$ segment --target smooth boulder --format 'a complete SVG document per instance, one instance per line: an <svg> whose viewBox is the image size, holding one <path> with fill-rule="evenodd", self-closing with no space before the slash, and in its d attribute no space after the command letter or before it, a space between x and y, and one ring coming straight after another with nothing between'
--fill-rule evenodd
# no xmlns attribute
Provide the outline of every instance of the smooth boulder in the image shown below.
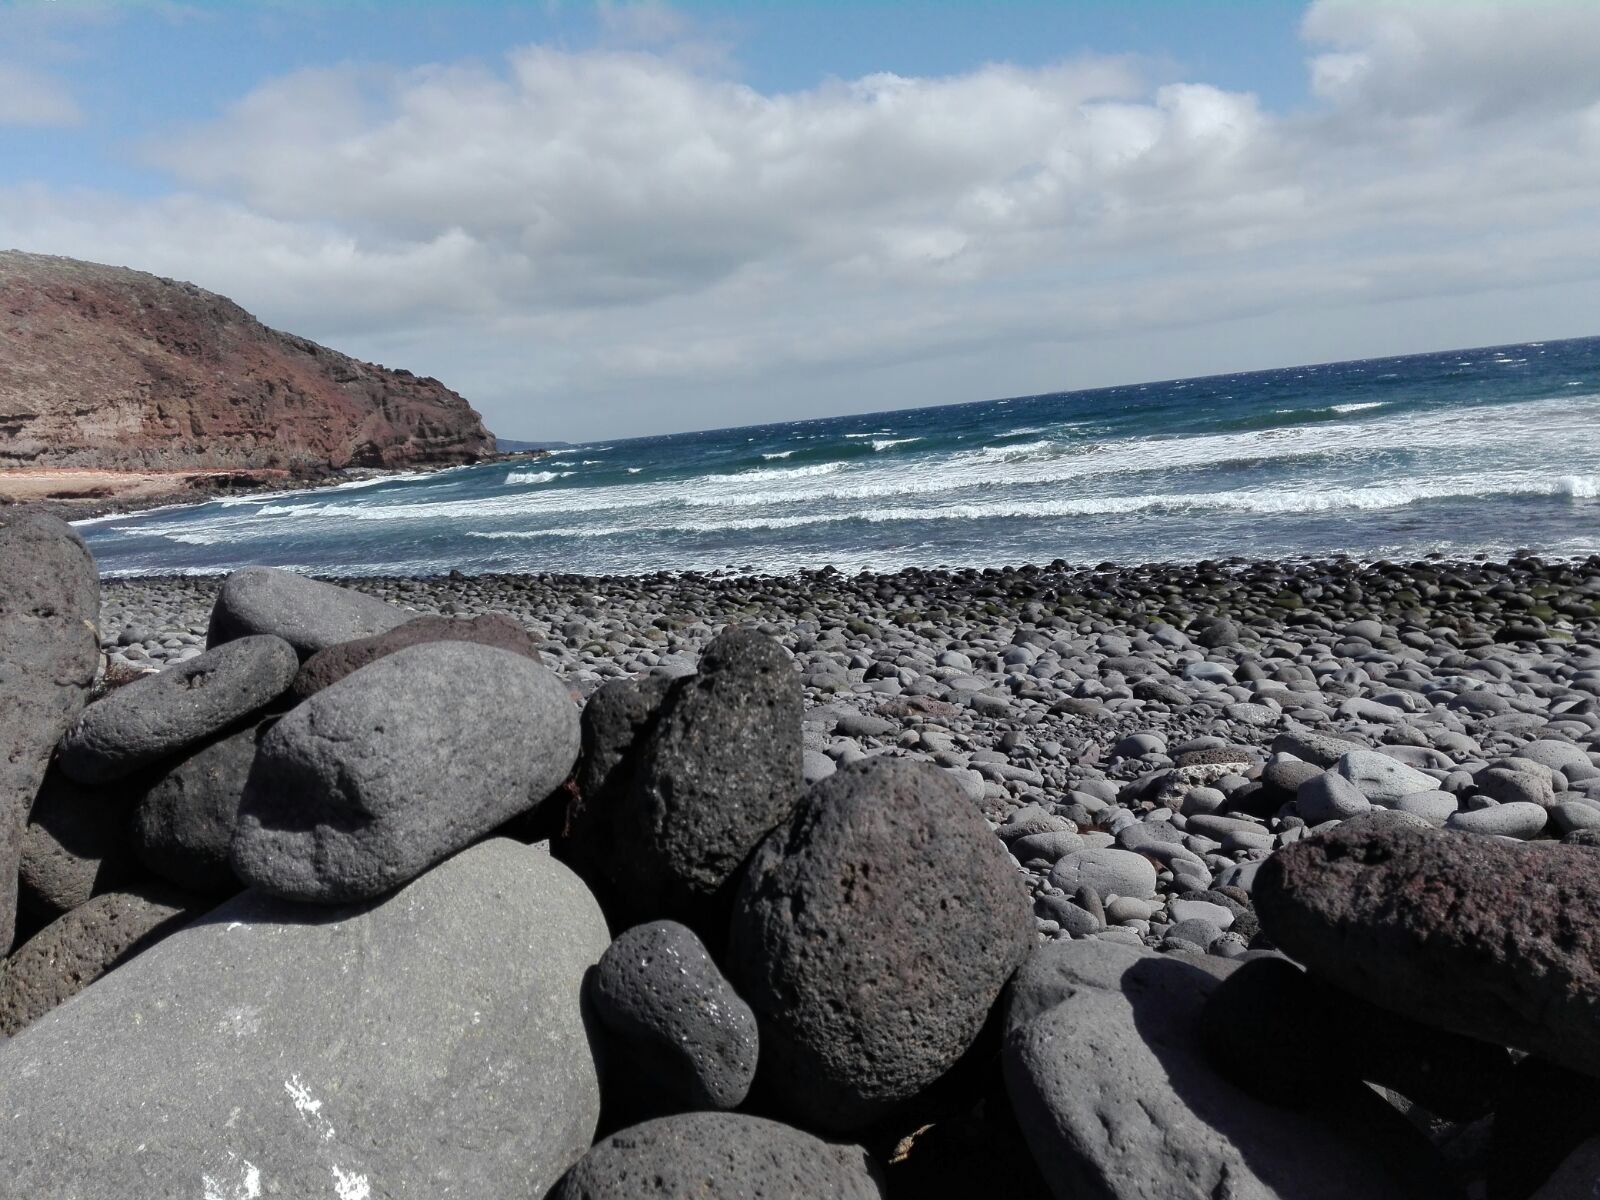
<svg viewBox="0 0 1600 1200"><path fill-rule="evenodd" d="M315 653L301 667L290 690L291 699L297 703L370 663L406 647L436 641L459 641L491 646L541 661L536 642L526 628L504 615L484 615L468 618L429 615L413 618L383 633L330 646Z"/></svg>
<svg viewBox="0 0 1600 1200"><path fill-rule="evenodd" d="M235 640L123 686L86 708L63 739L58 756L62 771L82 783L108 783L166 760L202 742L268 705L289 688L299 664L292 646L276 636L260 635Z"/></svg>
<svg viewBox="0 0 1600 1200"><path fill-rule="evenodd" d="M212 647L249 635L266 634L278 635L293 646L302 660L332 645L383 633L416 615L359 592L275 568L252 565L229 574L220 589L210 617L206 644Z"/></svg>
<svg viewBox="0 0 1600 1200"><path fill-rule="evenodd" d="M689 1200L880 1200L883 1194L873 1162L860 1146L828 1143L806 1132L761 1117L715 1112L697 1112L656 1119L618 1132L596 1144L550 1193L550 1200Z"/></svg>
<svg viewBox="0 0 1600 1200"><path fill-rule="evenodd" d="M617 1089L629 1095L639 1107L657 1112L735 1108L744 1100L755 1074L759 1045L755 1016L716 967L702 942L685 926L668 920L632 927L617 938L601 958L590 986L596 1013L613 1039L607 1058L608 1094Z"/></svg>
<svg viewBox="0 0 1600 1200"><path fill-rule="evenodd" d="M568 777L579 750L579 717L565 686L549 669L508 651L464 642L430 642L387 655L318 693L280 719L261 740L245 790L229 856L240 881L278 896L326 904L370 898L398 886L507 821L536 807Z"/></svg>
<svg viewBox="0 0 1600 1200"><path fill-rule="evenodd" d="M916 1095L948 1070L972 1044L1007 979L1025 956L1034 934L1028 895L1010 857L960 790L939 769L917 761L875 757L848 764L810 789L791 821L773 832L751 858L735 901L729 948L731 975L762 1023L759 1077L770 1081L772 1100L813 1128L838 1132L861 1129Z"/></svg>
<svg viewBox="0 0 1600 1200"><path fill-rule="evenodd" d="M0 509L0 678L0 949L10 949L15 931L18 871L25 824L58 741L85 706L100 660L97 629L99 614L99 583L95 563L80 536L58 518L29 513L13 514Z"/></svg>
<svg viewBox="0 0 1600 1200"><path fill-rule="evenodd" d="M730 627L717 636L702 655L697 673L680 681L669 692L641 751L617 825L637 902L654 915L675 917L693 925L715 907L720 895L758 842L792 814L802 792L802 685L790 655L772 639L750 628Z"/></svg>
<svg viewBox="0 0 1600 1200"><path fill-rule="evenodd" d="M1235 1087L1211 1068L1200 1050L1199 1023L1205 1003L1231 966L1214 959L1185 960L1091 939L1049 944L1038 949L1018 973L1008 1006L1002 1061L1007 1090L1030 1150L1057 1200L1212 1200L1224 1196L1237 1200L1346 1200L1351 1197L1411 1200L1436 1193L1390 1174L1390 1166L1407 1159L1404 1145L1374 1153L1372 1142L1381 1129L1383 1101L1351 1088L1343 1131L1316 1117L1268 1106Z"/></svg>
<svg viewBox="0 0 1600 1200"><path fill-rule="evenodd" d="M1403 823L1356 820L1282 849L1260 866L1252 893L1264 931L1284 952L1350 992L1430 1025L1536 1053L1590 1075L1600 1075L1600 933L1591 916L1600 909L1600 857L1584 847L1522 845Z"/></svg>
<svg viewBox="0 0 1600 1200"><path fill-rule="evenodd" d="M541 1197L590 1144L600 1108L598 1082L581 1000L582 978L608 944L602 914L580 881L561 864L518 843L497 838L454 857L383 903L317 911L255 893L243 894L175 933L0 1046L0 1108L7 1116L0 1168L8 1194L50 1200L92 1196Z"/></svg>

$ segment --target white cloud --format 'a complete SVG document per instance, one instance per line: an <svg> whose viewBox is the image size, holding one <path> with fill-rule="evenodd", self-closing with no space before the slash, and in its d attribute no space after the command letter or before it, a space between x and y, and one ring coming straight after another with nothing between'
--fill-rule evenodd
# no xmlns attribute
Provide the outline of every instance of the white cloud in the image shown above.
<svg viewBox="0 0 1600 1200"><path fill-rule="evenodd" d="M1480 331L1499 295L1512 328L1543 337L1574 331L1573 288L1600 291L1600 249L1591 233L1600 180L1600 79L1574 47L1600 44L1600 8L1400 4L1317 0L1303 21L1319 108L1290 116L1265 111L1255 97L1194 81L1151 88L1131 60L1095 58L1030 69L996 63L940 79L879 75L766 95L680 48L695 32L668 8L610 9L611 44L585 53L533 46L513 50L497 70L463 63L407 71L356 65L311 69L264 83L208 123L169 133L146 150L185 190L149 202L21 187L0 196L0 242L157 269L227 293L276 324L451 381L509 435L640 431L991 395L1389 349L1395 331L1365 314L1402 305L1422 330ZM1196 331L1217 329L1209 359Z"/></svg>
<svg viewBox="0 0 1600 1200"><path fill-rule="evenodd" d="M17 65L0 62L0 126L49 127L71 126L82 122L82 114L70 91L64 82L50 75Z"/></svg>

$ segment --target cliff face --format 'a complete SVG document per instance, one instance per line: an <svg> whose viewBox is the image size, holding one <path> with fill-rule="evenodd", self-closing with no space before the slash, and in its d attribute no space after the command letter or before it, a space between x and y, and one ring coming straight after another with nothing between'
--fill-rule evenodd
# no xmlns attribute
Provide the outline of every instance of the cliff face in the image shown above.
<svg viewBox="0 0 1600 1200"><path fill-rule="evenodd" d="M282 468L314 472L331 467L399 467L476 461L495 452L493 438L466 400L437 381L355 360L305 339L267 328L233 302L200 288L133 270L20 252L0 252L0 467L192 468Z"/></svg>

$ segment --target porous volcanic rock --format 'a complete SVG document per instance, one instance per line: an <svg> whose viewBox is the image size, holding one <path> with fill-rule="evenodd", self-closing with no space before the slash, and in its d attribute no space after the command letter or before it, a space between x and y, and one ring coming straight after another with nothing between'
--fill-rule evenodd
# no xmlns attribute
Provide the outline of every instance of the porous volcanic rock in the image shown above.
<svg viewBox="0 0 1600 1200"><path fill-rule="evenodd" d="M1032 922L1028 898L1011 859L955 783L937 769L921 762L874 757L848 764L810 789L790 822L773 831L752 856L735 901L729 952L732 977L761 1022L761 1077L771 1081L771 1098L811 1127L838 1132L863 1128L938 1079L970 1047L1007 979L1028 952Z"/></svg>
<svg viewBox="0 0 1600 1200"><path fill-rule="evenodd" d="M768 1119L731 1113L697 1112L655 1119L616 1133L596 1144L565 1176L551 1194L551 1200L688 1200L879 1200L883 1193L871 1160L860 1146L827 1143L805 1132Z"/></svg>
<svg viewBox="0 0 1600 1200"><path fill-rule="evenodd" d="M0 258L0 391L0 465L169 469L197 467L320 469L354 466L391 468L477 461L494 453L494 439L465 400L436 380L370 364L263 325L234 302L198 287L130 269L6 250Z"/></svg>
<svg viewBox="0 0 1600 1200"><path fill-rule="evenodd" d="M406 647L436 641L461 641L496 647L542 662L536 643L524 627L507 616L491 614L468 618L425 616L410 619L386 632L329 646L312 655L302 666L290 690L290 699L297 703L366 665Z"/></svg>
<svg viewBox="0 0 1600 1200"><path fill-rule="evenodd" d="M1359 818L1280 850L1261 865L1252 893L1265 933L1290 956L1349 991L1428 1024L1540 1054L1571 1068L1600 1076L1600 934L1591 918L1600 908L1600 857L1586 847L1523 847L1488 837Z"/></svg>
<svg viewBox="0 0 1600 1200"><path fill-rule="evenodd" d="M79 535L63 522L50 516L0 511L0 705L0 948L9 948L14 935L18 871L24 827L56 744L84 706L98 666L99 583L94 560Z"/></svg>
<svg viewBox="0 0 1600 1200"><path fill-rule="evenodd" d="M770 638L750 628L728 627L709 645L700 661L698 673L681 681L669 692L643 747L617 826L639 901L655 913L692 921L710 907L758 842L792 813L802 791L802 686L790 654Z"/></svg>

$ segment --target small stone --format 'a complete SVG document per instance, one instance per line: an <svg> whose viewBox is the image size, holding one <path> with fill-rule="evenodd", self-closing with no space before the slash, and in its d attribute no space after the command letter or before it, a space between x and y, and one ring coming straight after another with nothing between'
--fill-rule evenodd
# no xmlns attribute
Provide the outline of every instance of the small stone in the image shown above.
<svg viewBox="0 0 1600 1200"><path fill-rule="evenodd" d="M1509 802L1478 810L1453 813L1446 821L1446 828L1472 833L1503 836L1523 840L1534 837L1544 829L1549 815L1546 808L1538 804L1523 802Z"/></svg>
<svg viewBox="0 0 1600 1200"><path fill-rule="evenodd" d="M432 616L416 617L382 633L326 647L312 655L300 668L290 690L291 701L298 703L356 670L400 649L433 641L459 641L495 647L541 662L536 641L523 626L505 615L485 615L471 618Z"/></svg>
<svg viewBox="0 0 1600 1200"><path fill-rule="evenodd" d="M1299 786L1296 798L1299 815L1310 825L1318 825L1330 820L1343 820L1369 810L1372 804L1355 784L1343 775L1330 771L1319 773Z"/></svg>
<svg viewBox="0 0 1600 1200"><path fill-rule="evenodd" d="M592 990L597 1016L617 1041L608 1059L608 1089L621 1087L646 1110L668 1111L734 1108L744 1100L757 1069L758 1039L755 1015L717 970L704 946L690 929L674 922L662 921L633 927L618 937L602 956L593 977Z"/></svg>
<svg viewBox="0 0 1600 1200"><path fill-rule="evenodd" d="M1142 899L1155 896L1158 874L1150 860L1141 854L1119 849L1087 849L1066 857L1057 862L1050 876L1052 885L1070 893L1081 886L1091 887L1104 899L1111 896L1124 896Z"/></svg>
<svg viewBox="0 0 1600 1200"><path fill-rule="evenodd" d="M1438 790L1438 780L1385 755L1366 750L1355 750L1342 755L1334 768L1338 774L1355 785L1372 804L1388 806L1406 794Z"/></svg>

